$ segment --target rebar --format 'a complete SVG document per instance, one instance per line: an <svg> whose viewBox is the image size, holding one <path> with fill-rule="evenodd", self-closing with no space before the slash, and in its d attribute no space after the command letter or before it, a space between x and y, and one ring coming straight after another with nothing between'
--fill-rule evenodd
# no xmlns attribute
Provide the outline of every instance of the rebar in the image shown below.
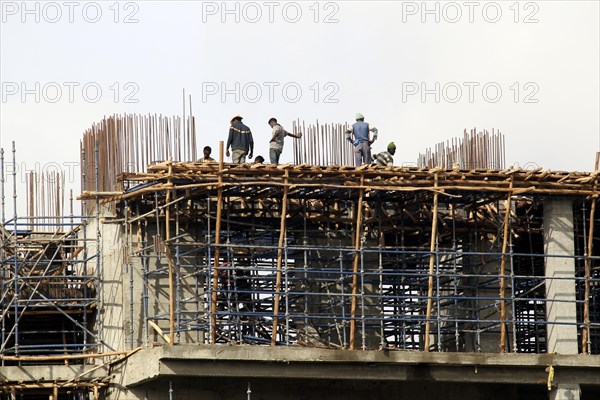
<svg viewBox="0 0 600 400"><path fill-rule="evenodd" d="M477 132L476 127L467 132L466 128L462 138L453 138L445 142L441 142L435 145L433 149L431 148L426 149L424 154L419 154L417 162L417 166L430 168L437 167L441 167L447 169L473 169L480 168L505 169L505 142L504 135L498 130L492 129L491 133L487 130Z"/></svg>

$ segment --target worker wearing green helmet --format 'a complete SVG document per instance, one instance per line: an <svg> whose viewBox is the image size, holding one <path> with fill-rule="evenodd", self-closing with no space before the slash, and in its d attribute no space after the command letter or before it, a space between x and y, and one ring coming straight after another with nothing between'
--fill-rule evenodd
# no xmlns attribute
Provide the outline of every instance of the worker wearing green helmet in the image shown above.
<svg viewBox="0 0 600 400"><path fill-rule="evenodd" d="M388 166L392 166L393 164L393 156L395 153L396 149L396 145L392 142L390 143L389 143L387 147L387 151L383 152L380 153L375 156L375 159L372 165Z"/></svg>
<svg viewBox="0 0 600 400"><path fill-rule="evenodd" d="M364 117L360 112L355 115L356 122L346 130L346 139L352 143L354 147L355 161L355 166L359 166L362 164L371 162L371 145L377 138L378 132L377 128L373 127L364 121ZM370 138L370 132L373 133L373 139Z"/></svg>

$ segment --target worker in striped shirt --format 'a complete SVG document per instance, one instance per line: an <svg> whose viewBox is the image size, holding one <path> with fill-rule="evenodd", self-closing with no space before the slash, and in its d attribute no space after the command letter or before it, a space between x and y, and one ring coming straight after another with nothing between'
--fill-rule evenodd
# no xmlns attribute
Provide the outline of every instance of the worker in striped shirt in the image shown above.
<svg viewBox="0 0 600 400"><path fill-rule="evenodd" d="M252 134L250 130L246 125L242 123L242 118L239 114L235 114L231 119L231 125L229 130L229 134L226 146L226 156L229 157L230 153L229 149L231 146L232 152L232 162L238 164L245 163L247 155L251 160L253 156L252 156L254 145Z"/></svg>
<svg viewBox="0 0 600 400"><path fill-rule="evenodd" d="M392 166L393 164L393 156L395 153L396 149L396 145L392 142L390 143L389 143L387 147L387 151L383 152L380 153L375 156L375 159L372 165L374 166L378 165L383 166Z"/></svg>

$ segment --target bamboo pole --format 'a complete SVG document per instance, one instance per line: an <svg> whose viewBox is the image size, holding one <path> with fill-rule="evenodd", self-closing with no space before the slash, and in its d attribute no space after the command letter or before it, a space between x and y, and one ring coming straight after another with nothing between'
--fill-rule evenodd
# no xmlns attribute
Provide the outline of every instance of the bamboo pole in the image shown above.
<svg viewBox="0 0 600 400"><path fill-rule="evenodd" d="M590 319L589 312L590 284L592 264L593 248L594 222L597 196L592 196L591 201L589 223L589 228L588 241L586 250L585 267L584 298L583 321L584 324L581 337L582 343L582 354L589 354L590 340ZM600 152L597 152L595 162L595 172L598 172L600 161ZM597 179L594 182L594 189L597 189Z"/></svg>
<svg viewBox="0 0 600 400"><path fill-rule="evenodd" d="M590 212L590 222L585 264L584 298L583 322L584 324L581 337L582 343L582 354L588 354L589 341L590 335L590 326L589 305L590 289L591 267L591 259L593 248L593 239L594 227L595 209L597 198L592 195L592 202Z"/></svg>
<svg viewBox="0 0 600 400"><path fill-rule="evenodd" d="M506 300L505 302L506 292L505 272L506 266L506 254L508 242L510 217L511 199L512 193L509 192L505 201L505 212L503 232L503 240L501 261L500 268L500 353L504 353L506 345L505 343L506 339ZM511 179L510 187L512 188L512 181Z"/></svg>
<svg viewBox="0 0 600 400"><path fill-rule="evenodd" d="M166 258L167 256L169 286L169 331L170 345L174 345L175 325L175 308L174 275L174 265L170 251L167 251ZM165 212L165 239L168 243L170 239L170 206L168 205ZM169 160L168 184L171 185L172 165L171 160ZM171 197L171 190L168 190L166 194L166 201L169 205Z"/></svg>
<svg viewBox="0 0 600 400"><path fill-rule="evenodd" d="M56 382L38 382L36 383L3 383L3 386L0 387L5 393L9 391L17 390L38 389L52 389ZM60 384L60 388L90 388L96 385L101 387L105 387L110 384L107 382L90 382L80 381L78 382L72 382Z"/></svg>
<svg viewBox="0 0 600 400"><path fill-rule="evenodd" d="M215 235L215 245L214 262L211 303L211 343L216 344L216 319L217 305L218 283L218 272L220 253L220 236L222 212L223 188L223 167L224 145L223 141L219 141L219 165L218 188L216 220Z"/></svg>
<svg viewBox="0 0 600 400"><path fill-rule="evenodd" d="M118 355L128 354L131 351L127 350L128 351L117 351L100 353L86 354L65 355L49 356L20 356L0 355L0 360L9 361L32 361L36 362L53 361L58 361L80 359L97 358Z"/></svg>
<svg viewBox="0 0 600 400"><path fill-rule="evenodd" d="M436 191L433 196L433 205L432 224L430 246L429 268L428 273L428 292L426 313L426 317L424 351L429 353L430 339L430 323L432 310L433 296L433 276L435 260L435 255L434 253L436 245L437 234L438 192ZM438 174L436 173L434 177L434 187L438 187Z"/></svg>
<svg viewBox="0 0 600 400"><path fill-rule="evenodd" d="M280 232L278 244L277 263L276 279L273 310L274 315L273 318L272 331L271 346L275 346L276 344L277 331L281 284L281 276L283 249L286 233L286 224L288 192L289 188L287 183L288 179L288 171L286 168L284 178L284 184L282 204L282 209L280 217Z"/></svg>
<svg viewBox="0 0 600 400"><path fill-rule="evenodd" d="M358 269L360 258L360 253L362 230L361 231L362 223L362 211L363 205L364 189L360 189L358 202L357 204L355 236L355 250L353 262L352 290L351 305L350 334L350 350L355 350L356 310L358 282ZM364 175L361 175L361 187L364 183Z"/></svg>
<svg viewBox="0 0 600 400"><path fill-rule="evenodd" d="M148 320L148 323L157 333L166 343L171 344L172 344L171 338L169 336L165 335L163 330L155 323L151 320Z"/></svg>
<svg viewBox="0 0 600 400"><path fill-rule="evenodd" d="M127 351L125 354L121 355L114 359L105 362L81 373L67 381L61 384L60 383L60 387L64 387L69 384L74 382L78 383L82 376L89 374L99 369L105 368L108 366L110 371L110 366L117 364L127 359L136 353L143 349L141 346L134 349Z"/></svg>

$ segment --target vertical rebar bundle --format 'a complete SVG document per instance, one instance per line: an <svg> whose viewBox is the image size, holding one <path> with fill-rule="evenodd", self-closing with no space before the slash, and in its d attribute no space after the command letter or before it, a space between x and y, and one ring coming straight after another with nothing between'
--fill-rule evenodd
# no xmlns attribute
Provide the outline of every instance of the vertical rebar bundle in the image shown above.
<svg viewBox="0 0 600 400"><path fill-rule="evenodd" d="M419 167L429 167L427 168L439 167L450 169L454 168L467 169L483 168L500 169L505 169L505 139L503 134L498 130L492 129L492 132L485 130L478 132L476 128L472 128L468 134L465 128L463 138L454 138L445 142L441 142L435 145L433 149L431 148L426 149L425 154L419 154L417 163Z"/></svg>
<svg viewBox="0 0 600 400"><path fill-rule="evenodd" d="M295 164L328 165L353 165L354 163L352 144L345 139L345 132L348 127L347 123L342 124L338 123L323 124L319 124L318 120L313 124L306 125L305 123L298 120L293 122L293 133L297 134L302 131L302 138L298 141L293 141L294 161Z"/></svg>
<svg viewBox="0 0 600 400"><path fill-rule="evenodd" d="M61 217L65 216L65 175L64 171L50 171L41 173L31 172L26 174L26 193L27 215L30 222L30 228L32 231L35 224L35 219L45 223L36 228L42 231L48 231L48 224L53 223L59 225L61 221ZM72 216L72 208L70 212Z"/></svg>
<svg viewBox="0 0 600 400"><path fill-rule="evenodd" d="M184 119L179 116L168 117L162 115L114 115L110 117L106 117L98 123L93 124L92 128L86 131L81 142L82 191L112 191L117 190L117 177L120 172L141 172L150 164L167 160L178 161L192 161L197 160L195 121L194 116L188 116ZM95 176L96 166L98 170L98 184L96 187ZM95 155L96 144L98 151Z"/></svg>

